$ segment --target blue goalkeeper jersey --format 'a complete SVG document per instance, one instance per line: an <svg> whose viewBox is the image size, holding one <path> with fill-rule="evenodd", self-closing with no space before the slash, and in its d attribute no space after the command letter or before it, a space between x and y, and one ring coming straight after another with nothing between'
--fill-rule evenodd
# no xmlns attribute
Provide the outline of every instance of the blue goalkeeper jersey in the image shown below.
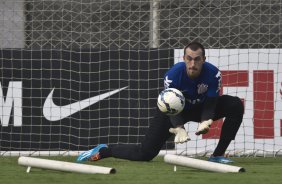
<svg viewBox="0 0 282 184"><path fill-rule="evenodd" d="M181 91L185 97L186 101L184 110L188 110L197 104L205 102L206 97L214 97L218 96L221 88L221 74L218 68L211 64L207 62L203 63L202 70L199 76L193 80L188 77L186 70L186 66L184 62L180 62L171 67L167 72L164 77L164 88L175 88Z"/></svg>

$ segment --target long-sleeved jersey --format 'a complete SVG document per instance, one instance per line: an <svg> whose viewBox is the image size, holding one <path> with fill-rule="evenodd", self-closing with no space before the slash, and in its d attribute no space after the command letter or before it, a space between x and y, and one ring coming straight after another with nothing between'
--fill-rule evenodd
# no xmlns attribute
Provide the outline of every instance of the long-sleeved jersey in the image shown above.
<svg viewBox="0 0 282 184"><path fill-rule="evenodd" d="M175 88L181 91L185 97L186 101L184 110L189 110L194 104L204 103L207 97L215 97L219 96L219 92L221 88L221 74L218 68L211 64L207 62L203 64L201 73L198 77L194 79L190 79L187 74L186 67L184 62L180 62L171 67L167 72L164 77L164 84L165 88Z"/></svg>

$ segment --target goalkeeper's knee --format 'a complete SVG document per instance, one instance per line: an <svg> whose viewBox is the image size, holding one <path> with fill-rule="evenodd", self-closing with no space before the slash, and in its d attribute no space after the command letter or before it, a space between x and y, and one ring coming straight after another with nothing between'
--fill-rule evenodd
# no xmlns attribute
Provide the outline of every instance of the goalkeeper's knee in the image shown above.
<svg viewBox="0 0 282 184"><path fill-rule="evenodd" d="M233 114L231 118L233 119L237 119L240 123L241 122L243 117L244 111L244 107L243 103L239 97L234 97L234 101L233 99L231 107L232 111L231 113Z"/></svg>

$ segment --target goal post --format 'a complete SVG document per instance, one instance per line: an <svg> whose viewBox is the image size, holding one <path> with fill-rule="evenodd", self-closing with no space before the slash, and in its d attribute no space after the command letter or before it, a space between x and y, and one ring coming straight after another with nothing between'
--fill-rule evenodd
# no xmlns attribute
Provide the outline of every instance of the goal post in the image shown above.
<svg viewBox="0 0 282 184"><path fill-rule="evenodd" d="M139 144L143 137L154 114L158 94L163 88L163 76L172 65L182 60L184 46L194 40L202 42L206 49L207 60L222 70L223 82L222 93L240 97L245 106L244 119L236 138L229 147L227 153L231 155L277 156L282 154L282 33L281 29L282 3L276 0L216 0L212 1L190 0L146 0L142 1L132 0L94 0L90 1L36 0L2 0L0 6L0 155L8 156L17 155L75 155L100 143L111 144ZM209 133L202 136L194 136L198 123L190 122L185 125L191 139L187 144L174 145L173 140L168 140L160 154L173 153L188 155L210 155L217 144L221 129L222 120L213 123Z"/></svg>

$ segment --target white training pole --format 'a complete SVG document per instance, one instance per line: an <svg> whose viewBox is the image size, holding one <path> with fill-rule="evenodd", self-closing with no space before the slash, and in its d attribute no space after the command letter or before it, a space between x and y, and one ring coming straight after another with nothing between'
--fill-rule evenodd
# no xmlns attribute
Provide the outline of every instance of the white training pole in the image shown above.
<svg viewBox="0 0 282 184"><path fill-rule="evenodd" d="M29 165L26 171L28 174L30 172L31 168Z"/></svg>
<svg viewBox="0 0 282 184"><path fill-rule="evenodd" d="M196 159L191 158L187 157L174 155L169 155L169 154L164 156L164 161L167 163L183 166L199 169L216 172L226 173L231 172L235 173L240 172L245 172L245 169L241 167L234 166L223 164L207 161Z"/></svg>
<svg viewBox="0 0 282 184"><path fill-rule="evenodd" d="M31 167L33 167L47 169L62 171L74 172L92 174L112 174L116 173L116 169L112 168L97 166L83 164L60 161L51 160L38 158L28 157L19 157L18 162L19 165L27 166L28 168L27 172L29 172Z"/></svg>

